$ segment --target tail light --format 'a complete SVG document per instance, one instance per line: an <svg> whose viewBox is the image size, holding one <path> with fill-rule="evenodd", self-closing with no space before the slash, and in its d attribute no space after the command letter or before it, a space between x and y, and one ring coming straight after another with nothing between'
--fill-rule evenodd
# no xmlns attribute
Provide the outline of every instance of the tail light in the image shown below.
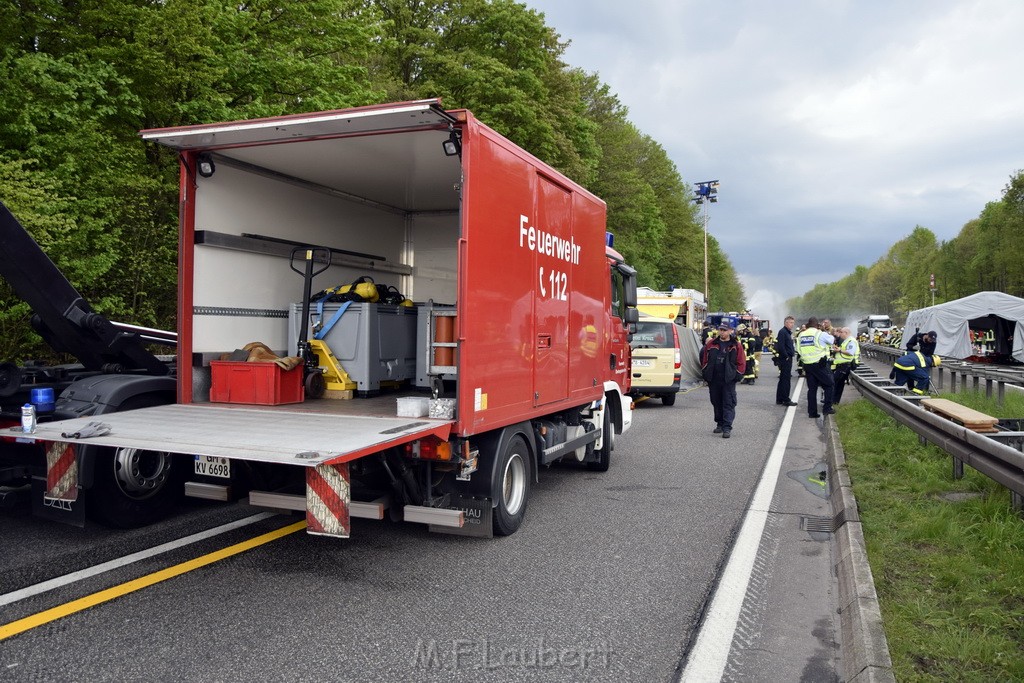
<svg viewBox="0 0 1024 683"><path fill-rule="evenodd" d="M681 353L679 336L677 327L673 324L672 329L674 341L674 370L681 370Z"/></svg>
<svg viewBox="0 0 1024 683"><path fill-rule="evenodd" d="M416 458L434 460L442 460L446 461L451 460L452 456L451 444L449 442L440 440L435 437L429 437L424 439L405 444L406 455Z"/></svg>

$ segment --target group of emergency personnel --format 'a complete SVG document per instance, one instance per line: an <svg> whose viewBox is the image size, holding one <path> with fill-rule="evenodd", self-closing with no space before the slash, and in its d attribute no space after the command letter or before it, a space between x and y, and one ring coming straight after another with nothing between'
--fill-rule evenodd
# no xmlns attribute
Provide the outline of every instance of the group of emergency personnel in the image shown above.
<svg viewBox="0 0 1024 683"><path fill-rule="evenodd" d="M834 414L833 406L839 402L850 375L860 362L860 346L856 337L848 327L834 328L829 320L824 320L820 323L812 316L796 335L794 342L797 356L808 386L807 400L808 416L816 419L822 414ZM821 413L818 409L818 388L822 389Z"/></svg>
<svg viewBox="0 0 1024 683"><path fill-rule="evenodd" d="M906 353L895 361L889 376L897 386L905 386L914 394L923 395L929 391L930 381L929 368L941 366L941 358L934 354L937 342L937 333L933 331L915 333L907 342Z"/></svg>
<svg viewBox="0 0 1024 683"><path fill-rule="evenodd" d="M714 433L730 438L737 400L735 386L739 382L751 384L756 380L758 359L766 342L781 373L776 398L779 405L796 406L789 396L792 360L796 357L800 373L807 378L807 417L815 418L835 412L833 406L840 402L850 376L860 362L860 342L849 327L834 328L828 318L820 322L812 316L794 335L794 318L788 316L776 339L770 332L764 339L742 323L735 331L731 323L725 320L714 329L706 322L701 334L705 341L700 358L705 380L708 384L716 423ZM934 354L937 338L935 331L914 334L907 343L907 353L896 360L889 378L918 395L929 390L928 368L941 364L941 359ZM818 388L822 393L819 412Z"/></svg>
<svg viewBox="0 0 1024 683"><path fill-rule="evenodd" d="M770 349L769 340L772 336L769 329L767 337L762 338L753 328L744 323L740 323L735 329L735 340L743 347L747 362L745 371L740 381L743 384L754 384L759 375L760 355L767 344ZM708 321L704 321L703 327L701 331L701 339L704 344L717 336L718 330L711 327Z"/></svg>

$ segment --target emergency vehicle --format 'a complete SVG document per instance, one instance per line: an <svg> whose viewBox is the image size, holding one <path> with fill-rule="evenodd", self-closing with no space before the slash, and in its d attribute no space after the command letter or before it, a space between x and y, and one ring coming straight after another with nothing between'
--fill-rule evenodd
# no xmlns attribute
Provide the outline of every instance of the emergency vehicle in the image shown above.
<svg viewBox="0 0 1024 683"><path fill-rule="evenodd" d="M639 287L637 306L641 313L657 318L674 320L676 324L694 330L699 330L707 315L707 306L703 293L696 290L683 288L674 288L668 291L659 291L646 287Z"/></svg>
<svg viewBox="0 0 1024 683"><path fill-rule="evenodd" d="M228 500L245 476L251 504L305 511L309 533L348 537L351 517L391 517L428 524L432 530L482 535L515 533L524 519L532 485L545 467L564 460L607 471L615 437L631 427L629 328L637 323L636 273L607 242L605 202L487 127L466 110L445 111L436 99L270 118L142 131L142 140L169 148L180 156L179 307L176 402L101 417L110 433L87 436L90 417L41 424L31 438L47 443L54 464L74 480L75 451L84 444L163 453L190 468L187 494ZM342 333L307 368L235 361L233 351L258 342L278 356L311 357L301 343L307 326L308 292L368 278L401 291L414 307L356 302L340 315ZM348 371L368 378L351 399L309 398L324 388L318 382L349 362ZM75 484L47 496L75 495ZM312 325L326 325L327 311Z"/></svg>
<svg viewBox="0 0 1024 683"><path fill-rule="evenodd" d="M869 339L874 340L876 336L887 337L897 330L888 315L880 315L870 315L858 321L857 330L858 335L867 335Z"/></svg>

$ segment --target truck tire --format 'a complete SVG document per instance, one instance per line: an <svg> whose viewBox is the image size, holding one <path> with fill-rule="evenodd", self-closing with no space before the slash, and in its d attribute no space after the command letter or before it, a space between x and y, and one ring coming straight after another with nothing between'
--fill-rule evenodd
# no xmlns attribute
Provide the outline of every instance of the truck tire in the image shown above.
<svg viewBox="0 0 1024 683"><path fill-rule="evenodd" d="M611 419L611 412L610 408L606 406L603 419L603 426L602 447L595 452L596 460L588 463L587 468L593 471L605 472L609 469L611 453L614 448L614 426Z"/></svg>
<svg viewBox="0 0 1024 683"><path fill-rule="evenodd" d="M185 458L165 451L153 451L130 448L104 448L97 454L95 480L87 500L87 509L93 518L105 525L118 528L136 528L151 524L167 516L183 496L185 475Z"/></svg>
<svg viewBox="0 0 1024 683"><path fill-rule="evenodd" d="M524 518L530 487L530 453L523 437L518 434L509 439L499 457L499 461L494 471L497 480L492 488L498 493L493 516L493 530L496 535L507 536L515 532L520 526Z"/></svg>
<svg viewBox="0 0 1024 683"><path fill-rule="evenodd" d="M94 480L86 500L86 509L92 518L104 525L119 528L136 528L151 524L167 516L183 497L189 457L162 451L139 450L131 448L95 447ZM126 400L118 412L168 403L164 398L143 395Z"/></svg>
<svg viewBox="0 0 1024 683"><path fill-rule="evenodd" d="M674 405L676 401L677 393L673 392L674 393L662 394L661 398L663 405L668 406Z"/></svg>

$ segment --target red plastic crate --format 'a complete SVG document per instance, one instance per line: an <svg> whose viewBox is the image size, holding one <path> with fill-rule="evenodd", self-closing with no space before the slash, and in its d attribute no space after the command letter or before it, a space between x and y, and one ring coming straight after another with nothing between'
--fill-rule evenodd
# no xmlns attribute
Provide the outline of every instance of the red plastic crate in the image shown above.
<svg viewBox="0 0 1024 683"><path fill-rule="evenodd" d="M304 398L303 381L303 369L301 365L289 371L283 371L276 363L220 361L211 361L211 380L210 401L239 404L275 405L302 402Z"/></svg>

